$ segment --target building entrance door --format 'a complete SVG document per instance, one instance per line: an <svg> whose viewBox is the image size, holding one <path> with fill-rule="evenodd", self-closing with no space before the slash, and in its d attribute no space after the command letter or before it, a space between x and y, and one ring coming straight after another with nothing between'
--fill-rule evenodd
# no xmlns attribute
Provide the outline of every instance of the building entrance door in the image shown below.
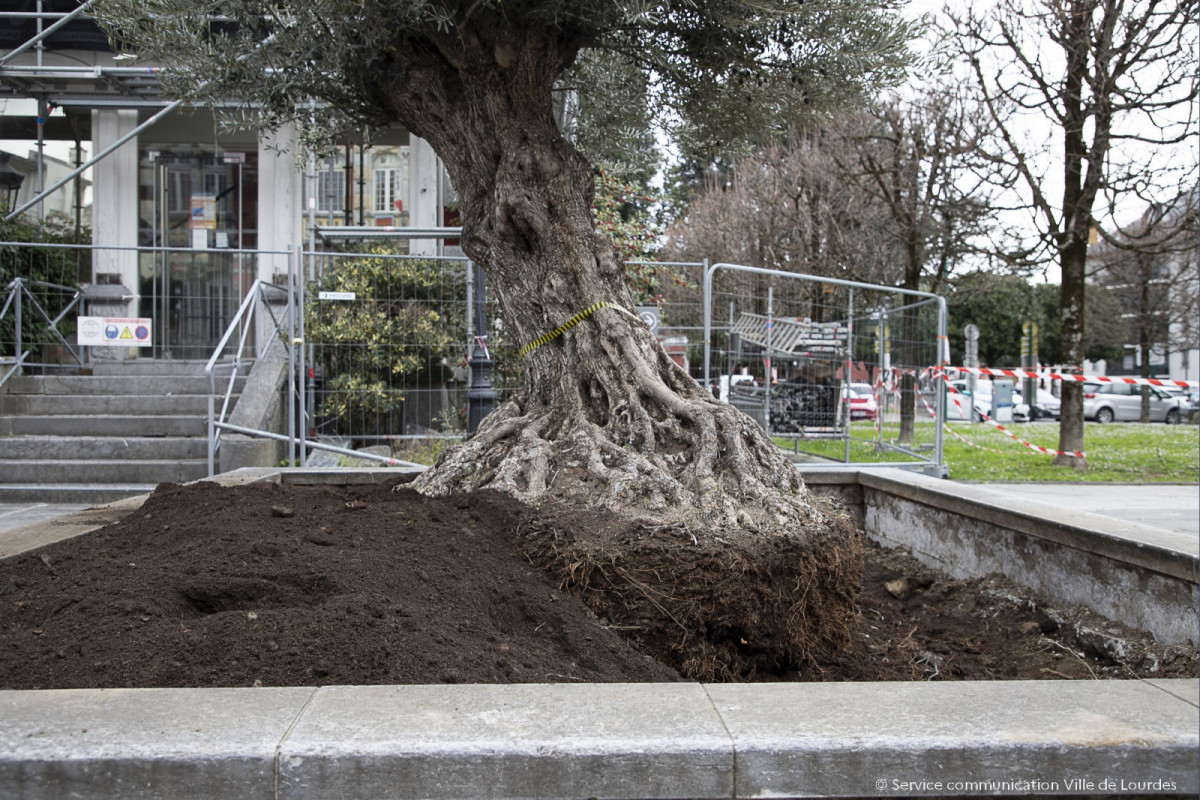
<svg viewBox="0 0 1200 800"><path fill-rule="evenodd" d="M172 151L147 149L143 171L143 193L153 196L151 220L143 220L143 241L149 239L152 247L142 255L141 316L154 318L156 358L208 359L257 273L253 251L257 239L255 229L257 184L252 153Z"/></svg>

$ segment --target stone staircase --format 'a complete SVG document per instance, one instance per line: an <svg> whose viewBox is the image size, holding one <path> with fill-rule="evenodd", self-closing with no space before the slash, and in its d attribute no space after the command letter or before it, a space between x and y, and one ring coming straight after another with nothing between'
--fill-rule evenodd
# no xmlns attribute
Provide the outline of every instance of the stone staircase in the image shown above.
<svg viewBox="0 0 1200 800"><path fill-rule="evenodd" d="M90 374L53 374L13 377L0 392L0 502L30 502L99 504L150 491L160 482L184 482L207 476L207 443L206 432L208 385L203 362L142 360L94 364Z"/></svg>

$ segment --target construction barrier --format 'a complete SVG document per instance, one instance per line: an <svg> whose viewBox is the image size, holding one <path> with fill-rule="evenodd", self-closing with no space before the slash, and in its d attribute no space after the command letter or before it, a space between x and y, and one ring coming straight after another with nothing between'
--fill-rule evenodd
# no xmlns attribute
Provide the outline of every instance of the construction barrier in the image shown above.
<svg viewBox="0 0 1200 800"><path fill-rule="evenodd" d="M1143 385L1166 387L1192 388L1200 386L1200 382L1125 376L1094 376L1046 371L1037 371L1021 369L1002 369L959 367L946 367L947 371L951 369L970 374L992 377L1046 379L1080 383Z"/></svg>

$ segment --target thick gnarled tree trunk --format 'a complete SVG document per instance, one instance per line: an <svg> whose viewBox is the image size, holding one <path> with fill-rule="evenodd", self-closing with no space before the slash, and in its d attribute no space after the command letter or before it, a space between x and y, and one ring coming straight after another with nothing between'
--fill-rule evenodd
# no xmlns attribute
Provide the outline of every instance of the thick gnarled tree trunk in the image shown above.
<svg viewBox="0 0 1200 800"><path fill-rule="evenodd" d="M524 356L525 388L486 419L474 437L446 457L418 483L423 492L438 493L492 487L531 501L550 495L627 511L640 511L750 529L807 526L820 518L794 469L752 421L707 394L668 358L648 329L635 317L617 253L610 240L594 231L591 211L593 168L560 134L552 114L551 90L556 77L574 56L559 35L508 31L492 45L482 36L433 55L389 101L412 130L432 143L461 193L464 252L482 265L518 344L532 343L595 304L610 304Z"/></svg>

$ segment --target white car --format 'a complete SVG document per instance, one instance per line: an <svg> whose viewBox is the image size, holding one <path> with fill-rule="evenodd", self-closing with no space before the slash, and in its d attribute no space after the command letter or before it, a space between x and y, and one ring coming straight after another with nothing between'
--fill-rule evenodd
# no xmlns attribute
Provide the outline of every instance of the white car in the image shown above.
<svg viewBox="0 0 1200 800"><path fill-rule="evenodd" d="M1099 423L1109 423L1115 421L1128 421L1135 422L1141 420L1142 386L1122 383L1086 384L1085 389L1083 409L1085 419L1092 419ZM1160 387L1147 386L1150 399L1150 421L1177 425L1190 414L1190 404L1182 398L1174 396Z"/></svg>

